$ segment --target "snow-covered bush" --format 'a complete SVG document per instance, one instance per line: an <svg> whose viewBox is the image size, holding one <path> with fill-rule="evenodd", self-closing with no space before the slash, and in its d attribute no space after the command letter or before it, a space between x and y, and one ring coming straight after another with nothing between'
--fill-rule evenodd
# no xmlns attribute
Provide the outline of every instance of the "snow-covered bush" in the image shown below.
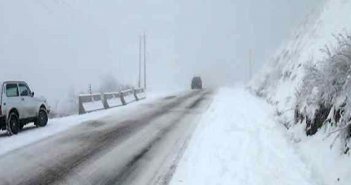
<svg viewBox="0 0 351 185"><path fill-rule="evenodd" d="M347 125L350 124L351 116L351 36L347 35L340 35L334 37L337 39L337 46L331 49L327 46L322 51L328 55L322 60L316 63L305 66L306 74L303 80L303 85L297 94L297 102L295 114L295 122L306 122L306 135L314 135L324 124L330 124L341 128L345 128L346 132L349 130ZM345 136L350 134L346 133Z"/></svg>

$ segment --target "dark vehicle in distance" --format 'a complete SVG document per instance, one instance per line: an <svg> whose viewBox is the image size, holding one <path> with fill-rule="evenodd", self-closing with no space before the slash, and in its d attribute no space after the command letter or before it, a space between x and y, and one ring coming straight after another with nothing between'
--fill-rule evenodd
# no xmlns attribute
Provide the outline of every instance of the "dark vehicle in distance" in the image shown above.
<svg viewBox="0 0 351 185"><path fill-rule="evenodd" d="M201 77L197 76L195 77L193 77L191 84L191 89L202 89L203 87L202 81Z"/></svg>

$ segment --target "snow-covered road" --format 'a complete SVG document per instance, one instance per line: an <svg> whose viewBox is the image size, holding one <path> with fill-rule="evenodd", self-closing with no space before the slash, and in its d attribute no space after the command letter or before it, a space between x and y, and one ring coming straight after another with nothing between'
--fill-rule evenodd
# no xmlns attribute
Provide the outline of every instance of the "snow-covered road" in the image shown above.
<svg viewBox="0 0 351 185"><path fill-rule="evenodd" d="M189 145L188 149L185 153L172 179L171 185L311 185L315 184L313 179L313 175L309 169L302 161L289 142L284 134L286 131L277 123L273 119L273 112L271 107L258 98L252 95L242 87L232 89L221 89L214 99L213 103L203 117Z"/></svg>
<svg viewBox="0 0 351 185"><path fill-rule="evenodd" d="M311 167L305 164L287 136L286 130L274 120L274 111L267 103L251 94L243 87L219 89L213 97L213 91L188 91L156 100L141 102L130 106L79 116L70 117L51 121L50 127L30 130L13 137L0 136L0 184L90 184L167 185L316 185L316 173L312 173Z"/></svg>
<svg viewBox="0 0 351 185"><path fill-rule="evenodd" d="M75 185L84 184L124 184L128 185L155 184L164 184L169 182L169 178L173 172L173 167L178 161L186 147L189 139L202 113L206 111L211 102L213 91L203 90L205 91L189 91L153 101L149 101L130 107L125 110L118 108L83 116L77 116L71 120L67 118L62 120L78 122L76 119L81 119L86 122L71 124L66 128L54 129L50 128L36 129L20 134L18 138L30 138L31 134L35 139L29 142L23 141L23 146L15 136L6 138L10 146L12 141L17 143L15 148L7 148L0 156L0 185L15 184L27 185L42 184L71 184ZM49 135L45 134L45 131L55 130ZM58 126L52 123L51 127ZM68 124L63 121L60 124ZM40 137L33 135L38 133Z"/></svg>

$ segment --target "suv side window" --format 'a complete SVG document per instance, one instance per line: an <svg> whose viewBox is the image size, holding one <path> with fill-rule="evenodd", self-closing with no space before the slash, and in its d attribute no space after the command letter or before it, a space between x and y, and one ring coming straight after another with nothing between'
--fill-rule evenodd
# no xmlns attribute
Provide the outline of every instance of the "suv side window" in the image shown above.
<svg viewBox="0 0 351 185"><path fill-rule="evenodd" d="M19 96L18 88L17 84L6 84L6 96L9 97L15 97Z"/></svg>
<svg viewBox="0 0 351 185"><path fill-rule="evenodd" d="M19 92L20 96L30 96L30 90L28 86L24 84L19 84Z"/></svg>

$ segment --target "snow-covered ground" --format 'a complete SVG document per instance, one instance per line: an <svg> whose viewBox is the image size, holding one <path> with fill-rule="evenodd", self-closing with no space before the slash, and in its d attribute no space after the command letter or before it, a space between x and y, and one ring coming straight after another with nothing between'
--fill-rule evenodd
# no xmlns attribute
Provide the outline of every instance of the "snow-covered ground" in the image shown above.
<svg viewBox="0 0 351 185"><path fill-rule="evenodd" d="M341 149L342 142L335 140L338 132L333 133L329 132L330 129L323 128L323 129L316 133L316 135L308 137L305 133L305 129L303 123L294 127L288 131L288 136L292 144L292 145L301 156L302 160L311 168L314 173L315 179L319 181L319 184L326 185L347 185L351 184L351 167L350 169L351 160L350 155L345 155Z"/></svg>
<svg viewBox="0 0 351 185"><path fill-rule="evenodd" d="M287 136L286 131L283 126L275 122L271 106L251 94L243 88L239 87L233 89L221 89L214 99L213 103L206 114L205 113L200 124L191 141L188 149L185 153L172 179L171 185L246 185L303 185L320 184L315 182L315 175L309 166L304 163L299 154L294 148Z"/></svg>

